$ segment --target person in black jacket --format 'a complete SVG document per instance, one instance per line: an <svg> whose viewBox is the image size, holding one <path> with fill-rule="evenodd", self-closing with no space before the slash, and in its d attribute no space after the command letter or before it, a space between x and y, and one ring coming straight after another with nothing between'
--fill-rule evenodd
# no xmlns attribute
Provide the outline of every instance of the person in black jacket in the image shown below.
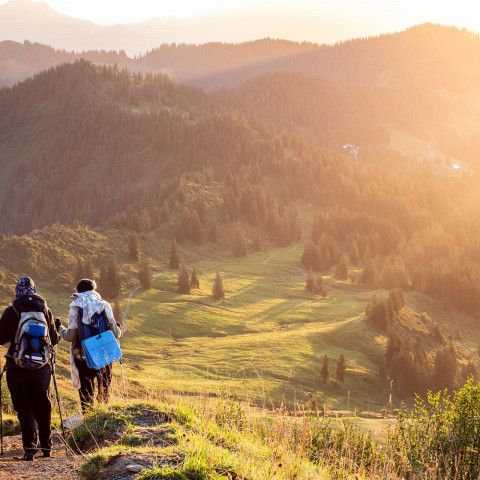
<svg viewBox="0 0 480 480"><path fill-rule="evenodd" d="M18 365L12 357L14 350L14 340L20 318L21 312L43 312L47 321L51 345L58 344L59 336L52 315L44 299L37 294L35 285L32 279L28 277L23 277L18 280L16 287L16 299L11 306L6 308L0 319L0 344L11 343L6 356L6 371L7 383L11 396L13 405L21 425L24 454L23 460L33 460L38 447L40 447L44 457L51 457L51 413L52 409L50 397L51 367L49 363L36 370L29 370ZM38 426L38 435L36 426Z"/></svg>

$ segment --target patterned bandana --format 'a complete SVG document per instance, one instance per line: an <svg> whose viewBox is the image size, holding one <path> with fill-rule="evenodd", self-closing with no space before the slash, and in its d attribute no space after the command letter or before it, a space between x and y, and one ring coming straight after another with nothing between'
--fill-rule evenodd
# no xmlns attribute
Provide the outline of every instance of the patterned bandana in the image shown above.
<svg viewBox="0 0 480 480"><path fill-rule="evenodd" d="M16 291L15 289L17 299L18 298L22 295L36 294L37 290L35 285L33 281L30 277L23 277L18 280L16 287Z"/></svg>

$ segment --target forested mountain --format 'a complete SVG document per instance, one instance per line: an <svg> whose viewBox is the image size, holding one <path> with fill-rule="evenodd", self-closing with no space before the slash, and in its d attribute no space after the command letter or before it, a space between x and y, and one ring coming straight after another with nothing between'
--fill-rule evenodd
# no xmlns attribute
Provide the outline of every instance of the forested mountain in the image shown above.
<svg viewBox="0 0 480 480"><path fill-rule="evenodd" d="M303 200L312 204L317 215L303 259L305 266L321 271L336 264L344 251L364 263L366 284L404 287L408 282L416 289L428 292L474 313L480 306L480 257L474 240L480 235L476 175L456 178L435 175L427 164L412 163L389 148L376 146L384 134L368 117L377 115L362 90L347 89L342 93L339 85L290 74L267 75L234 91L211 96L195 88L176 85L164 75L144 75L83 62L59 66L0 93L0 147L3 178L1 230L5 233L22 233L56 222L71 224L76 218L86 223L143 232L156 231L199 244L216 220L227 225L239 220L264 231L275 245L287 245L300 236L300 226L293 202ZM340 155L341 148L322 149L322 129L341 142L346 132L363 145L358 156ZM295 96L303 107L299 110L289 97L303 89L306 95ZM272 109L269 94L277 95L282 106ZM244 111L251 121L230 110L233 106ZM209 189L209 199L194 192Z"/></svg>
<svg viewBox="0 0 480 480"><path fill-rule="evenodd" d="M237 44L213 43L198 45L176 44L164 44L137 58L123 59L130 69L146 72L164 72L176 81L201 87L208 90L236 86L253 77L265 73L290 71L312 76L323 76L346 83L365 86L386 86L394 88L415 87L423 92L442 89L457 92L475 88L480 82L480 40L478 35L453 27L425 24L398 33L382 35L377 37L353 39L332 46L267 39ZM8 61L15 63L25 55L19 47L14 52L8 44L10 52L0 49L0 62ZM96 59L89 53L84 57L98 63L112 63L112 53L99 52ZM51 58L52 64L61 62L65 55L65 51L59 50ZM13 81L9 79L3 84L9 84ZM32 69L38 66L32 62ZM31 50L31 44L26 45ZM48 65L42 63L42 68Z"/></svg>
<svg viewBox="0 0 480 480"><path fill-rule="evenodd" d="M227 170L237 171L243 165L267 171L290 155L288 144L278 144L282 131L300 133L308 129L317 143L339 151L343 141L365 145L380 142L387 137L376 121L375 97L361 90L334 84L326 80L283 74L263 78L238 90L217 95L208 95L195 88L177 85L164 75L136 74L113 67L97 67L84 61L59 66L0 93L1 163L6 183L0 202L11 207L0 221L0 232L27 232L55 221L70 223L76 218L91 224L99 224L116 213L139 209L156 201L163 182L187 172L191 174L212 168L222 179ZM272 95L281 100L274 109L270 101ZM26 207L33 202L36 206L35 212ZM273 121L278 128L264 128ZM99 184L103 193L98 195Z"/></svg>
<svg viewBox="0 0 480 480"><path fill-rule="evenodd" d="M271 40L267 39L236 45L230 44L182 45L162 46L149 52L139 60L139 64L154 68L167 69L177 79L209 89L237 85L250 78L266 72L289 71L312 75L319 75L357 85L403 86L412 85L458 91L467 88L475 88L480 79L480 38L475 34L453 27L425 24L397 33L362 39L356 39L331 46Z"/></svg>
<svg viewBox="0 0 480 480"><path fill-rule="evenodd" d="M4 41L0 42L0 86L10 86L29 77L38 72L63 63L72 62L82 58L99 64L112 66L116 64L119 67L133 65L133 60L127 57L125 52L109 51L89 51L78 53L72 51L58 50L46 45L35 43L25 40L24 43L20 43L12 41Z"/></svg>

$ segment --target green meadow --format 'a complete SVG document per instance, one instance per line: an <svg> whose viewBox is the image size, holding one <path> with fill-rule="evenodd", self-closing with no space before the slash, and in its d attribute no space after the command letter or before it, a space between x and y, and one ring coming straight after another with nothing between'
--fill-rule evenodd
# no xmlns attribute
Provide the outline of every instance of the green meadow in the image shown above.
<svg viewBox="0 0 480 480"><path fill-rule="evenodd" d="M364 318L365 305L373 293L363 291L354 283L338 281L330 276L323 276L329 295L323 299L305 291L305 278L299 263L302 247L291 247L248 255L242 259L233 259L227 252L213 259L199 261L196 265L201 287L186 295L179 295L176 290L177 271L167 270L157 273L151 290L134 292L127 316L128 330L121 344L124 355L124 371L129 395L159 391L180 393L226 395L243 400L249 399L262 406L305 404L314 398L318 406L338 410L367 410L380 411L387 401L387 387L379 383L377 372L386 339L370 326ZM47 299L55 315L62 316L65 324L68 310L68 295L48 294ZM59 382L65 389L69 390L67 344L61 343L57 369L62 377ZM346 357L347 377L345 385L335 384L335 365L341 353ZM216 301L210 295L217 268L222 276L226 300ZM327 384L321 380L320 372L323 355L329 355L331 380ZM121 304L125 313L128 304L127 291ZM114 371L119 376L121 367L117 364Z"/></svg>

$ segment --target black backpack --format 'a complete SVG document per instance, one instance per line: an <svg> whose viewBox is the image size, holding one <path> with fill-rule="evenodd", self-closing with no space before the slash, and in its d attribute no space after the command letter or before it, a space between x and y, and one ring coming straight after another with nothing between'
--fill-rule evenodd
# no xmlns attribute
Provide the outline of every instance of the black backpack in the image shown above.
<svg viewBox="0 0 480 480"><path fill-rule="evenodd" d="M48 323L44 312L30 311L19 313L16 308L12 306L19 319L17 330L14 339L14 348L11 356L17 365L25 369L34 370L41 368L47 364L51 359L52 349Z"/></svg>

